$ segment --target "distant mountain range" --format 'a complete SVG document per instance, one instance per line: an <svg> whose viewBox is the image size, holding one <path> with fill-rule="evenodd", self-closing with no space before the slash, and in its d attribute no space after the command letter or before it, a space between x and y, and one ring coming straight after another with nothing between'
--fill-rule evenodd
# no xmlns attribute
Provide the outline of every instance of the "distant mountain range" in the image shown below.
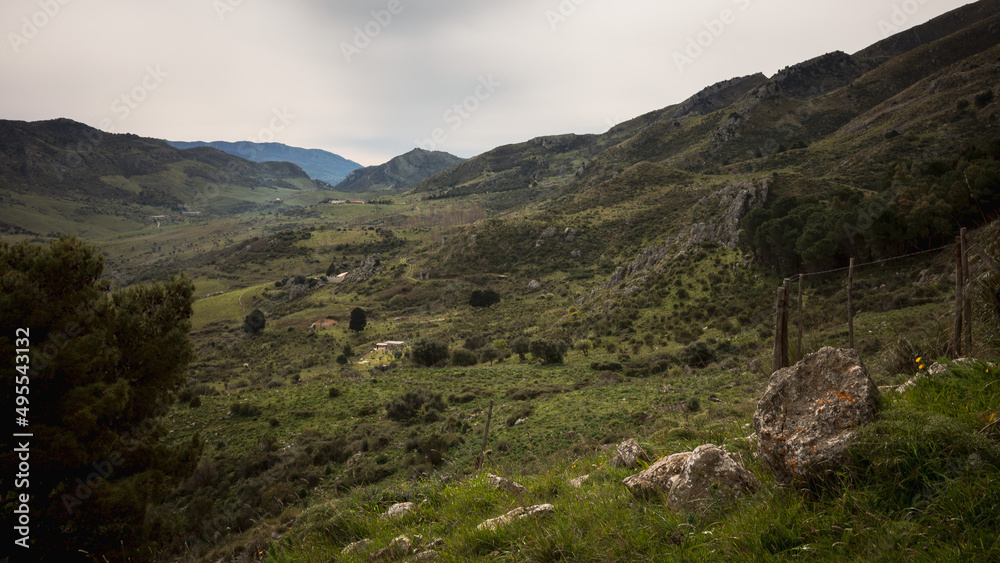
<svg viewBox="0 0 1000 563"><path fill-rule="evenodd" d="M138 229L150 223L150 216L192 214L227 214L266 209L325 187L312 179L296 164L285 162L255 163L209 147L180 150L161 140L145 138L130 134L111 134L68 119L33 122L0 120L0 232L28 234L74 233L86 236L100 236ZM305 198L305 204L321 199L319 195Z"/></svg>
<svg viewBox="0 0 1000 563"><path fill-rule="evenodd" d="M403 192L414 188L421 181L437 173L463 162L462 158L440 151L427 151L419 148L396 157L381 165L362 168L352 172L334 188L338 191L355 192L375 192L380 191Z"/></svg>
<svg viewBox="0 0 1000 563"><path fill-rule="evenodd" d="M362 167L361 165L331 152L318 149L308 149L293 147L278 143L257 143L248 141L232 142L221 141L207 142L189 142L165 141L177 149L187 149L205 146L210 146L228 154L240 157L253 162L290 162L299 166L313 179L318 180L334 185L340 182L353 171Z"/></svg>

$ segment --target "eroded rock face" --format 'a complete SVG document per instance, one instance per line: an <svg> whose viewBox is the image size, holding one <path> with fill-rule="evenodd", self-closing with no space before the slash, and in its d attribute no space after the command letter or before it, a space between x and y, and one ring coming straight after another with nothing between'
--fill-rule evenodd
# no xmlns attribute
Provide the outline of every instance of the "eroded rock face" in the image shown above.
<svg viewBox="0 0 1000 563"><path fill-rule="evenodd" d="M676 510L684 510L699 511L716 501L731 502L745 495L753 493L761 487L757 477L739 461L721 448L711 444L699 446L683 461L683 469L673 480L673 485L667 500L667 505Z"/></svg>
<svg viewBox="0 0 1000 563"><path fill-rule="evenodd" d="M648 497L660 495L668 496L683 468L685 463L690 456L691 452L676 453L658 460L643 471L624 479L623 483L635 497Z"/></svg>
<svg viewBox="0 0 1000 563"><path fill-rule="evenodd" d="M846 449L857 428L874 420L877 415L879 393L855 351L826 347L806 356L794 366L776 371L772 374L769 385L754 414L754 425L758 438L761 457L772 469L780 481L821 479L848 461Z"/></svg>
<svg viewBox="0 0 1000 563"><path fill-rule="evenodd" d="M617 455L611 462L612 466L630 468L638 466L639 461L649 461L649 457L639 444L633 439L629 439L617 445Z"/></svg>

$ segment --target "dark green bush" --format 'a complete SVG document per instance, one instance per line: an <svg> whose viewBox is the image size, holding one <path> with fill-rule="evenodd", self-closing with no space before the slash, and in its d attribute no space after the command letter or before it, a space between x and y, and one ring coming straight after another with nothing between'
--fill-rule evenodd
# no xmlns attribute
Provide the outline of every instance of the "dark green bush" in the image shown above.
<svg viewBox="0 0 1000 563"><path fill-rule="evenodd" d="M419 339L413 345L410 352L414 362L425 367L431 367L447 361L449 354L449 349L447 344L443 342L429 339Z"/></svg>
<svg viewBox="0 0 1000 563"><path fill-rule="evenodd" d="M622 363L611 361L595 361L590 364L590 369L597 371L608 371L615 372L622 371L623 367Z"/></svg>
<svg viewBox="0 0 1000 563"><path fill-rule="evenodd" d="M453 366L464 367L473 366L478 363L478 355L473 351L463 348L457 348L451 352L451 362Z"/></svg>
<svg viewBox="0 0 1000 563"><path fill-rule="evenodd" d="M421 390L408 392L391 400L387 405L386 409L388 418L403 422L409 421L431 410L440 412L445 410L446 406L440 394L421 389Z"/></svg>
<svg viewBox="0 0 1000 563"><path fill-rule="evenodd" d="M234 416L251 417L258 416L261 412L260 408L254 405L247 403L233 403L230 407L230 414Z"/></svg>
<svg viewBox="0 0 1000 563"><path fill-rule="evenodd" d="M563 342L540 338L531 341L529 349L533 357L539 360L544 364L559 364L563 363L563 358L569 347Z"/></svg>

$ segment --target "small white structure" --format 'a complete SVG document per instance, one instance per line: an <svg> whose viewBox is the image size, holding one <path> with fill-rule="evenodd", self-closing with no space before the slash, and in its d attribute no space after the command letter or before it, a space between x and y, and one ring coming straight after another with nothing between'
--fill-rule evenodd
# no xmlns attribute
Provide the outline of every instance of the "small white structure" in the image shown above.
<svg viewBox="0 0 1000 563"><path fill-rule="evenodd" d="M405 342L401 341L387 341L385 342L381 342L376 344L376 351L389 351L403 349L405 346Z"/></svg>

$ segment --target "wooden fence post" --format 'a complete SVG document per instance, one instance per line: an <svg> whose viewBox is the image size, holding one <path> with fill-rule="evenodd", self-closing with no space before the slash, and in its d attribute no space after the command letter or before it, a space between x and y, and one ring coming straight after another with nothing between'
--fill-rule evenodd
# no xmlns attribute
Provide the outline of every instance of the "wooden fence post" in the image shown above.
<svg viewBox="0 0 1000 563"><path fill-rule="evenodd" d="M955 313L952 347L956 357L962 356L962 337L964 302L963 292L964 286L964 280L962 264L963 259L962 236L956 237L956 277L955 302L954 315Z"/></svg>
<svg viewBox="0 0 1000 563"><path fill-rule="evenodd" d="M486 462L487 453L486 447L487 445L494 402L491 398L489 405L488 412L482 445L481 448L481 453L476 459L476 471L480 470Z"/></svg>
<svg viewBox="0 0 1000 563"><path fill-rule="evenodd" d="M964 312L963 315L964 340L965 340L964 347L965 353L970 356L973 352L972 335L972 305L970 295L971 276L969 270L967 234L967 228L962 228L960 232L962 251L962 267L964 284L963 289Z"/></svg>
<svg viewBox="0 0 1000 563"><path fill-rule="evenodd" d="M782 307L783 311L782 320L782 344L781 353L782 367L786 367L790 366L789 333L788 329L789 319L790 278L785 278L783 282L783 302Z"/></svg>
<svg viewBox="0 0 1000 563"><path fill-rule="evenodd" d="M784 316L783 306L785 302L785 291L783 286L779 286L777 290L774 344L773 352L772 371L776 371L784 367L782 364L782 341L784 337L782 330L782 320Z"/></svg>
<svg viewBox="0 0 1000 563"><path fill-rule="evenodd" d="M800 274L798 278L798 317L797 321L798 327L798 331L796 355L796 363L803 357L802 349L803 345L803 295L804 275Z"/></svg>
<svg viewBox="0 0 1000 563"><path fill-rule="evenodd" d="M854 258L851 258L849 265L849 272L847 292L848 312L849 344L850 350L855 348L853 316L852 289L853 285Z"/></svg>

